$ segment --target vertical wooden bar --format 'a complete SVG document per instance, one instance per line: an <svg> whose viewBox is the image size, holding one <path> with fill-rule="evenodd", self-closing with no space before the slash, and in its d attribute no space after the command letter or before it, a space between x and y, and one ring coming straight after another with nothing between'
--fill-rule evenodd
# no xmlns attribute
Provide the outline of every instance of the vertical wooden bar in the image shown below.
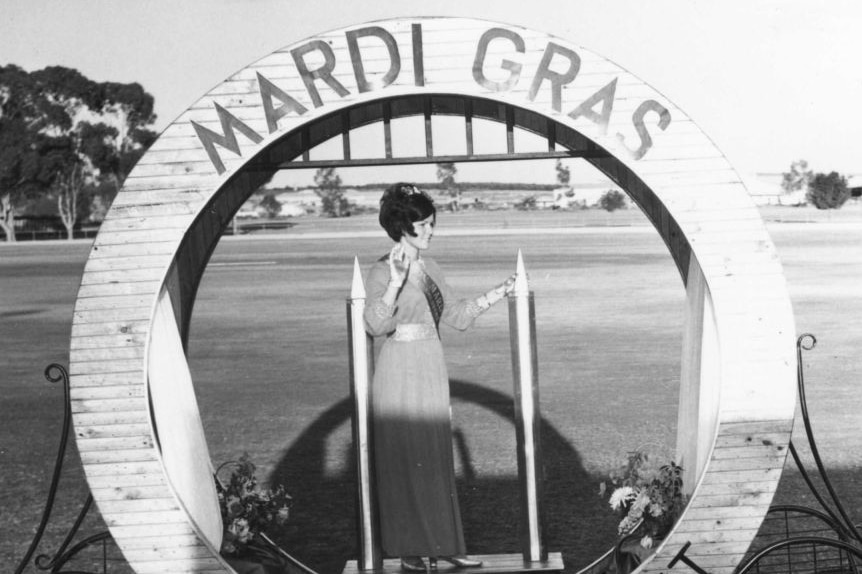
<svg viewBox="0 0 862 574"><path fill-rule="evenodd" d="M391 121L392 115L391 102L387 100L382 103L383 109L382 108L384 135L385 155L386 159L392 159L392 144Z"/></svg>
<svg viewBox="0 0 862 574"><path fill-rule="evenodd" d="M412 35L413 58L414 78L414 84L420 87L425 85L424 62L422 32L422 26L418 22L411 25Z"/></svg>
<svg viewBox="0 0 862 574"><path fill-rule="evenodd" d="M515 151L514 140L514 108L511 106L506 106L505 111L506 130L507 146L507 153L512 155Z"/></svg>
<svg viewBox="0 0 862 574"><path fill-rule="evenodd" d="M509 298L510 331L514 384L518 468L521 496L522 526L521 542L524 562L543 562L547 560L547 551L543 538L542 496L543 476L541 459L537 348L535 330L535 311L533 294L529 290L522 256L519 249L517 267L517 277L513 294Z"/></svg>
<svg viewBox="0 0 862 574"><path fill-rule="evenodd" d="M353 401L353 443L356 460L357 478L357 489L356 496L359 545L360 555L358 561L358 568L364 571L381 570L383 562L379 533L379 520L377 514L376 490L374 484L373 458L371 435L370 388L372 365L369 338L365 330L363 317L366 295L357 258L355 259L353 280L350 298L347 302L347 313L350 359L349 369L350 373L351 393Z"/></svg>
<svg viewBox="0 0 862 574"><path fill-rule="evenodd" d="M466 154L471 157L474 153L473 130L473 109L472 100L466 97L464 101L465 106Z"/></svg>
<svg viewBox="0 0 862 574"><path fill-rule="evenodd" d="M426 148L426 157L433 157L434 154L433 149L433 144L432 123L431 119L432 115L431 97L425 97L423 100L424 124Z"/></svg>
<svg viewBox="0 0 862 574"><path fill-rule="evenodd" d="M342 112L340 117L341 121L341 133L343 153L343 160L351 160L350 136L349 138L350 130L350 113L348 109Z"/></svg>
<svg viewBox="0 0 862 574"><path fill-rule="evenodd" d="M309 150L311 146L310 143L310 133L309 124L304 124L300 131L300 139L302 151L302 161L309 161L310 157Z"/></svg>

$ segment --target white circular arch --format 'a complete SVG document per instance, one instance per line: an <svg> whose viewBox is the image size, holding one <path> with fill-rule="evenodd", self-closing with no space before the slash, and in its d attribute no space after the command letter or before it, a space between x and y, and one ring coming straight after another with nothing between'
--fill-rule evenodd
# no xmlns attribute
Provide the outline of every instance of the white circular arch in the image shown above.
<svg viewBox="0 0 862 574"><path fill-rule="evenodd" d="M678 449L693 495L683 517L641 570L661 572L684 543L691 542L687 555L712 573L732 572L753 539L772 500L785 459L795 409L795 338L793 317L782 269L761 219L737 173L704 133L681 111L656 90L612 62L565 40L516 26L462 18L406 18L353 26L318 35L274 52L228 78L195 103L163 132L130 174L103 223L87 263L75 307L70 348L70 367L75 435L90 488L109 529L131 566L139 573L234 572L218 555L221 529L211 467L182 345L200 276L225 223L262 179L252 168L255 161L289 161L303 149L303 129L341 111L378 100L429 94L461 96L499 102L551 120L611 155L590 160L618 183L639 203L666 242L686 284L688 306L682 366Z"/></svg>

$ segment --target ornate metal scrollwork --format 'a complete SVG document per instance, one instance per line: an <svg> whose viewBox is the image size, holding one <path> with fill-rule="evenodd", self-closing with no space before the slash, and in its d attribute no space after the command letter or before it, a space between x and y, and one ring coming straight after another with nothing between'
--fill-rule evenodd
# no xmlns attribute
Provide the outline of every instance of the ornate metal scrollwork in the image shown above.
<svg viewBox="0 0 862 574"><path fill-rule="evenodd" d="M64 390L64 412L59 446L55 460L52 478L45 505L39 525L24 557L18 565L13 574L21 574L29 564L41 541L49 522L57 494L66 452L71 424L71 410L69 376L65 367L55 362L45 367L44 374L47 380L52 383L62 382ZM93 503L92 495L88 495L77 517L60 546L52 556L48 554L38 554L33 562L36 568L56 574L93 574L89 572L61 570L67 563L87 547L102 543L102 573L107 572L106 546L111 537L107 531L92 535L70 546Z"/></svg>

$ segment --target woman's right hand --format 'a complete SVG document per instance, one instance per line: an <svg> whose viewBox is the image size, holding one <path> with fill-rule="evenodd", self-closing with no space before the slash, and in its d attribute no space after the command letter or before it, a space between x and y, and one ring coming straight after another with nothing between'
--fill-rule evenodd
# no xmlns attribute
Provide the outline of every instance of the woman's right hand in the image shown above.
<svg viewBox="0 0 862 574"><path fill-rule="evenodd" d="M400 244L392 248L389 255L388 261L390 269L390 276L389 283L400 288L406 279L409 269L410 261L406 256Z"/></svg>

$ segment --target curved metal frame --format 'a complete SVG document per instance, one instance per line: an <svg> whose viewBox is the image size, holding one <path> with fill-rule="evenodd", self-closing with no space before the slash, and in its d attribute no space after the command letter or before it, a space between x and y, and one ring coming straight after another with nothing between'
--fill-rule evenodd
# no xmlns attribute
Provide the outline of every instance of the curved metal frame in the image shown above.
<svg viewBox="0 0 862 574"><path fill-rule="evenodd" d="M790 452L803 478L818 502L835 522L837 526L847 538L851 538L862 544L862 535L853 523L835 491L821 458L814 436L806 400L802 359L802 350L812 350L816 345L816 337L809 333L803 333L797 340L798 383L799 403L806 435L819 475L827 490L832 502L840 517L835 514L814 485L791 440L789 447ZM806 345L806 339L811 341Z"/></svg>
<svg viewBox="0 0 862 574"><path fill-rule="evenodd" d="M862 561L862 551L856 546L846 541L814 536L806 536L804 537L797 537L781 540L769 545L761 550L746 562L737 570L737 574L747 574L762 559L773 552L794 546L810 545L814 546L818 545L832 547L851 554ZM855 564L851 560L850 564L853 572L857 571Z"/></svg>
<svg viewBox="0 0 862 574"><path fill-rule="evenodd" d="M48 495L39 525L24 557L18 565L13 574L22 574L40 543L49 522L61 478L71 423L71 410L69 376L66 368L59 364L53 363L45 367L44 374L48 382L55 383L62 381L64 390L64 412L60 440ZM53 557L46 554L38 554L33 563L38 569L49 571L53 574L61 572L62 567L84 549L99 542L103 543L103 572L107 572L107 562L104 552L104 545L111 535L106 531L87 537L68 549L92 505L93 497L89 493L73 525ZM91 574L83 571L66 571L62 574Z"/></svg>
<svg viewBox="0 0 862 574"><path fill-rule="evenodd" d="M851 519L834 488L821 458L814 435L807 404L802 356L803 350L810 351L816 346L816 337L808 332L797 337L797 381L800 410L807 439L817 471L828 493L831 504L816 487L809 472L805 467L792 441L789 444L789 451L804 481L823 510L794 505L776 505L770 508L769 513L794 512L818 518L839 536L837 540L820 536L790 536L772 543L759 550L738 567L735 574L746 574L756 566L760 560L779 550L807 544L832 547L847 552L862 562L862 534ZM699 573L705 571L684 555L690 544L686 544L667 567L671 567L680 559ZM854 573L859 571L857 564L850 558L849 563L850 570Z"/></svg>

